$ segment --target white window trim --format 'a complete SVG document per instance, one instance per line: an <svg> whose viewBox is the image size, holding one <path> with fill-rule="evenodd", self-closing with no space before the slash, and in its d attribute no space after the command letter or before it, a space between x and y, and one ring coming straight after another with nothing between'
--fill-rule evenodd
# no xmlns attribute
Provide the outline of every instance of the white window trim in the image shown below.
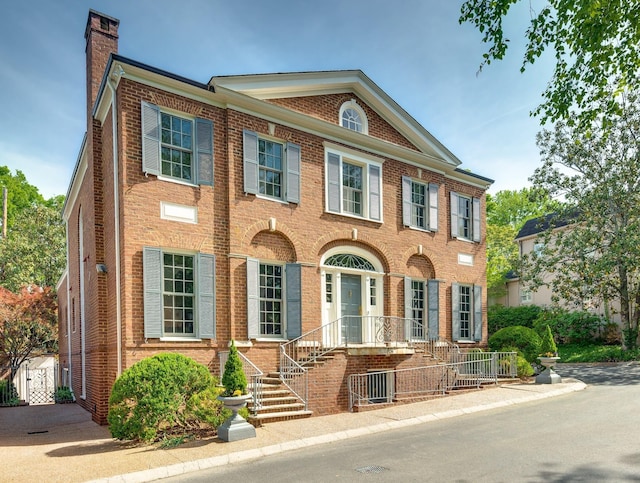
<svg viewBox="0 0 640 483"><path fill-rule="evenodd" d="M376 223L383 224L383 208L384 204L383 199L383 166L384 160L355 151L336 146L325 142L325 212L330 214L337 215L359 219L364 219ZM363 215L360 215L344 212L343 203L343 196L342 171L344 162L355 165L363 166L363 198L362 202L363 210ZM340 179L340 213L329 211L329 183L327 170L328 160L328 155L331 153L339 157L340 161L339 167ZM370 219L370 195L369 166L375 166L379 168L380 172L380 183L379 187L380 199L380 220Z"/></svg>
<svg viewBox="0 0 640 483"><path fill-rule="evenodd" d="M285 204L289 204L286 197L287 179L287 143L281 139L269 135L265 135L261 133L257 133L258 139L258 157L259 159L259 145L261 140L281 145L281 168L280 172L281 174L280 197L273 196L262 193L256 193L255 196L259 198L272 201L281 202ZM263 168L260 164L258 159L258 173ZM260 183L258 180L258 190Z"/></svg>
<svg viewBox="0 0 640 483"><path fill-rule="evenodd" d="M183 178L179 178L168 175L162 174L162 159L160 156L160 174L156 175L158 180L166 181L193 187L194 186L198 186L196 168L197 170L195 138L196 122L196 117L190 115L183 112L168 108L158 106L161 119L162 113L188 120L192 123L192 144L190 152L191 152L191 163L192 172L191 181L188 181ZM161 151L163 144L161 131L159 140ZM162 130L162 124L160 119L159 129Z"/></svg>
<svg viewBox="0 0 640 483"><path fill-rule="evenodd" d="M162 290L161 294L164 300L165 289L164 291L164 272L165 268L164 259L165 254L185 256L192 256L194 259L194 276L193 307L194 321L193 320L194 329L193 334L182 334L184 335L169 333L166 336L164 326L165 322L164 317L164 301L162 305L162 334L161 341L184 342L195 342L202 340L197 337L198 332L199 316L198 309L199 311L197 296L199 288L197 284L198 280L198 276L200 268L197 262L197 252L178 249L170 249L160 248L161 253L162 281Z"/></svg>
<svg viewBox="0 0 640 483"><path fill-rule="evenodd" d="M279 261L272 261L259 259L258 273L258 277L260 277L260 268L262 265L277 266L281 267L282 278L281 299L280 298L281 308L280 314L281 320L281 334L261 334L261 320L258 321L258 331L260 332L259 337L254 340L259 341L274 341L287 342L286 336L287 332L287 323L286 316L287 312L286 273L286 263ZM259 305L259 311L258 315L261 316L262 311ZM261 305L262 297L257 298ZM260 281L258 278L258 289L260 289Z"/></svg>
<svg viewBox="0 0 640 483"><path fill-rule="evenodd" d="M412 198L411 203L412 210L411 215L411 223L409 226L410 228L422 231L428 231L430 211L429 196L429 187L428 183L421 182L411 178L411 195L413 195L413 184L420 185L424 188L424 195L425 203L423 207L425 211L424 222L425 226L423 227L413 223L413 208L415 205Z"/></svg>
<svg viewBox="0 0 640 483"><path fill-rule="evenodd" d="M345 129L350 129L343 126L342 123L342 119L343 115L346 110L351 109L355 110L360 116L361 121L363 130L359 131L351 130L357 132L364 134L368 134L368 119L362 107L357 103L355 99L351 99L350 101L347 101L342 104L339 111L338 124Z"/></svg>

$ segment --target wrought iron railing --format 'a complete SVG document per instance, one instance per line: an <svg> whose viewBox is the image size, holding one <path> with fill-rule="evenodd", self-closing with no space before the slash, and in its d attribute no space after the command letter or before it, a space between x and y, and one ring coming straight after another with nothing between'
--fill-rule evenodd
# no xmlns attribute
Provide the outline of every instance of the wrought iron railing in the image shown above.
<svg viewBox="0 0 640 483"><path fill-rule="evenodd" d="M238 353L242 362L243 372L244 372L248 382L248 389L252 396L252 409L254 413L262 407L262 395L263 389L262 378L264 374L261 370L242 353L238 351ZM228 357L229 351L219 351L220 371L220 382L224 373L224 367Z"/></svg>
<svg viewBox="0 0 640 483"><path fill-rule="evenodd" d="M337 349L353 346L380 347L392 348L397 347L409 347L414 343L414 339L423 342L426 335L426 329L415 320L397 317L381 316L345 316L308 332L297 338L281 345L280 366L280 377L282 381L306 406L308 402L308 380L307 369L313 365L324 356Z"/></svg>
<svg viewBox="0 0 640 483"><path fill-rule="evenodd" d="M478 388L481 384L492 383L497 383L500 369L500 361L506 359L515 359L515 353L470 352L465 354L466 360L457 362L440 364L415 368L371 372L364 374L351 374L348 379L349 403L349 411L358 406L384 402L389 403L402 399L417 399L429 396L443 395L449 391L461 388Z"/></svg>

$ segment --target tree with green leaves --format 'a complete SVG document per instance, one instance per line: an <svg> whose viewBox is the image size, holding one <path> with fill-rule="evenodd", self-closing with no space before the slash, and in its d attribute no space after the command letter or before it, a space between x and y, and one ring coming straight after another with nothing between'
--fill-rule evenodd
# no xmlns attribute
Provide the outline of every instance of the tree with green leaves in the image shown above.
<svg viewBox="0 0 640 483"><path fill-rule="evenodd" d="M518 246L513 242L515 237L526 221L557 210L560 204L549 197L548 193L540 189L534 188L524 188L518 191L506 190L500 191L494 196L487 193L487 278L488 294L492 297L500 297L506 293L505 283L507 274L516 270L519 256Z"/></svg>
<svg viewBox="0 0 640 483"><path fill-rule="evenodd" d="M66 265L66 250L65 227L61 214L64 197L57 197L47 201L23 207L15 213L14 223L9 228L6 239L0 240L0 285L14 292L19 291L21 287L32 284L45 287L55 287Z"/></svg>
<svg viewBox="0 0 640 483"><path fill-rule="evenodd" d="M533 64L547 50L555 56L555 67L552 78L543 94L543 102L533 113L541 116L542 122L564 119L570 124L577 119L581 125L587 126L604 112L608 117L619 113L620 103L616 101L623 92L640 88L640 2L633 0L546 0L537 12L529 1L531 18L524 35L527 42L521 72ZM466 0L461 7L460 23L471 22L483 35L482 41L490 46L484 56L480 68L494 61L503 59L508 49L509 39L505 37L503 23L511 8L524 0Z"/></svg>
<svg viewBox="0 0 640 483"><path fill-rule="evenodd" d="M543 163L534 173L531 179L534 184L544 189L554 198L564 200L566 208L560 211L538 238L545 248L538 254L534 253L522 258L521 280L533 289L547 284L551 289L555 300L583 308L587 302L591 307L619 300L626 347L631 349L637 347L640 312L640 99L637 93L620 95L619 114L603 123L605 116L592 122L588 129L562 121L556 123L555 129L542 131L538 137ZM608 99L602 99L603 109L609 103Z"/></svg>
<svg viewBox="0 0 640 483"><path fill-rule="evenodd" d="M45 288L32 286L23 288L18 294L0 287L0 365L10 367L10 375L9 382L12 382L19 367L29 357L57 351L57 305L55 295L49 287Z"/></svg>
<svg viewBox="0 0 640 483"><path fill-rule="evenodd" d="M0 194L3 188L7 188L7 228L11 228L18 213L35 205L39 205L47 203L39 192L37 187L30 184L23 173L17 169L14 175L7 166L0 166Z"/></svg>

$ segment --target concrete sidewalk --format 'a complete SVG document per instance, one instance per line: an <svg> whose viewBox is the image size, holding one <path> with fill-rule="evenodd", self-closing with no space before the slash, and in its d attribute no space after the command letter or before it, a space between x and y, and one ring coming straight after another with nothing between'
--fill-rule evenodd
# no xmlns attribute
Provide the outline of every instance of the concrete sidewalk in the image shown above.
<svg viewBox="0 0 640 483"><path fill-rule="evenodd" d="M88 481L117 482L144 482L226 464L306 447L428 422L562 395L583 389L587 386L578 380L565 378L562 383L553 385L513 384L486 387L479 390L428 401L390 407L359 413L346 413L273 423L257 429L257 438L227 443L217 439L190 442L173 449L160 449L149 446L134 446L113 440L107 428L93 423L88 413L76 404L0 408L0 453L5 463L0 481L15 482L45 481L50 482L81 482Z"/></svg>

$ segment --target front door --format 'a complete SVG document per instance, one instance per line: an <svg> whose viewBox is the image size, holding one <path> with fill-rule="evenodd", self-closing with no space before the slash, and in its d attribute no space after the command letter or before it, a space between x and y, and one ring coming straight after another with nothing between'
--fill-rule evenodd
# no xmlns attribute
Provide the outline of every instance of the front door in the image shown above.
<svg viewBox="0 0 640 483"><path fill-rule="evenodd" d="M341 306L342 328L342 336L343 342L350 343L362 343L362 330L361 317L362 313L361 286L361 276L357 275L341 274Z"/></svg>

